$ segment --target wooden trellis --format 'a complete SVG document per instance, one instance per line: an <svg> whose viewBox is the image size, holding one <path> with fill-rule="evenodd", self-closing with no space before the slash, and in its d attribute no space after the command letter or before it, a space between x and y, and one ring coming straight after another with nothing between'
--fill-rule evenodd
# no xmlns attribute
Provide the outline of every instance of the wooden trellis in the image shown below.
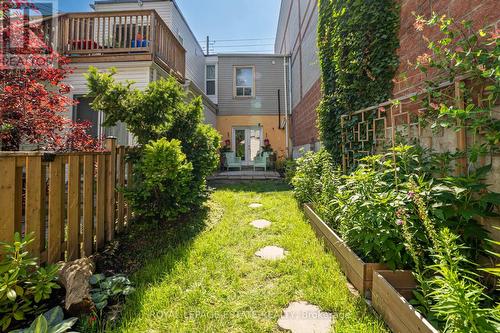
<svg viewBox="0 0 500 333"><path fill-rule="evenodd" d="M419 120L420 114L425 111L421 104L423 98L427 98L426 93L415 93L400 98L395 101L390 101L345 115L341 116L341 127L343 162L344 173L355 167L363 157L384 152L389 148L393 147L402 142L409 143L417 143L432 148L434 139L444 137L443 131L425 133ZM442 84L439 89L447 90L453 97L458 105L463 99L458 88L460 81ZM466 143L464 138L466 134L461 130L453 140L457 149L465 149Z"/></svg>

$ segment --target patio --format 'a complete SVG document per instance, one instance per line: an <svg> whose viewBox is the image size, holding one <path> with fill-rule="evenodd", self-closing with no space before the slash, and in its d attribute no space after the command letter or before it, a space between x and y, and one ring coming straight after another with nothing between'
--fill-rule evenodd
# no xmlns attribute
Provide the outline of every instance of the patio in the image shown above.
<svg viewBox="0 0 500 333"><path fill-rule="evenodd" d="M220 171L216 173L210 177L208 177L208 180L251 180L277 180L282 178L279 173L275 171L255 171L252 169L247 170L238 171Z"/></svg>

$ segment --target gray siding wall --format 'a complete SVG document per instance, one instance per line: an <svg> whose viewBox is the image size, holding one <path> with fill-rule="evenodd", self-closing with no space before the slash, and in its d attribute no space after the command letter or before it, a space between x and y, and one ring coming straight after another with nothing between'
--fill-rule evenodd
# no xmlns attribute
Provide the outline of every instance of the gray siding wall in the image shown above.
<svg viewBox="0 0 500 333"><path fill-rule="evenodd" d="M224 115L271 115L278 114L278 90L281 90L281 111L284 115L285 105L284 63L283 57L261 55L241 56L231 56L219 55L218 72L218 88L219 116ZM233 72L235 66L255 66L255 96L251 98L235 98L233 95Z"/></svg>
<svg viewBox="0 0 500 333"><path fill-rule="evenodd" d="M320 70L318 57L317 38L317 31L318 15L317 0L282 0L275 45L275 53L291 55L292 61L292 103L294 108L301 101L303 97L320 77Z"/></svg>

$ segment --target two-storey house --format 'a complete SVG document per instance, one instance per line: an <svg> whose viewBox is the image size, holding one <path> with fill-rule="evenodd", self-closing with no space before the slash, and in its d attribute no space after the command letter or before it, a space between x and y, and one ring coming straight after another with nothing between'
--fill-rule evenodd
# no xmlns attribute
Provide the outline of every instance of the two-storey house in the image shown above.
<svg viewBox="0 0 500 333"><path fill-rule="evenodd" d="M178 6L174 0L95 0L92 12L62 14L53 21L52 33L59 51L70 59L74 71L66 81L72 88L71 95L80 102L71 110L71 116L76 120L87 120L93 124L92 135L113 135L117 137L119 144L133 144L134 140L127 131L124 123L110 129L101 128L102 116L91 109L89 99L85 97L88 91L84 75L92 65L105 72L112 67L117 70L116 79L121 82L133 81L136 88L143 89L151 82L167 76L174 76L184 87L195 95L202 97L205 109L205 122L217 128L223 138L222 145L228 145L242 158L244 165L251 166L255 157L264 145L270 145L280 158L288 156L290 89L289 58L280 54L223 54L206 56Z"/></svg>
<svg viewBox="0 0 500 333"><path fill-rule="evenodd" d="M206 73L206 92L218 106L217 123L216 127L222 136L225 143L229 143L231 147L242 159L244 165L252 165L252 161L263 146L265 142L270 144L279 157L286 157L288 148L287 136L288 132L289 89L288 76L288 58L281 55L267 54L221 54L207 58Z"/></svg>

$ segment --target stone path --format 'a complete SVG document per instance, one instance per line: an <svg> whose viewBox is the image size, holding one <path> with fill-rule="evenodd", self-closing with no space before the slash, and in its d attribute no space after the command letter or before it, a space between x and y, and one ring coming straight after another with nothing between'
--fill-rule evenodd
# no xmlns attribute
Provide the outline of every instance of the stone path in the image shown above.
<svg viewBox="0 0 500 333"><path fill-rule="evenodd" d="M283 315L278 321L278 326L282 329L294 333L326 333L333 332L332 326L333 320L333 314L326 312L322 312L318 306L303 301L290 303L288 307L283 310ZM262 248L255 253L256 256L266 260L272 261L285 259L288 252L284 249L275 245ZM271 227L271 222L263 219L251 221L251 225L258 229L265 229ZM248 206L253 209L261 208L263 204L253 203Z"/></svg>
<svg viewBox="0 0 500 333"><path fill-rule="evenodd" d="M251 203L249 206L249 208L255 209L257 208L261 208L263 205L259 203Z"/></svg>
<svg viewBox="0 0 500 333"><path fill-rule="evenodd" d="M255 253L255 255L263 259L270 260L279 260L284 259L287 253L284 249L276 246L266 246Z"/></svg>
<svg viewBox="0 0 500 333"><path fill-rule="evenodd" d="M256 228L259 229L265 229L270 227L271 226L271 222L266 220L260 219L261 220L256 220L251 222L250 224Z"/></svg>
<svg viewBox="0 0 500 333"><path fill-rule="evenodd" d="M291 331L293 333L326 333L330 332L333 320L333 317L331 313L323 312L317 306L304 302L293 302L285 309L283 315L278 322L278 326L282 329Z"/></svg>

